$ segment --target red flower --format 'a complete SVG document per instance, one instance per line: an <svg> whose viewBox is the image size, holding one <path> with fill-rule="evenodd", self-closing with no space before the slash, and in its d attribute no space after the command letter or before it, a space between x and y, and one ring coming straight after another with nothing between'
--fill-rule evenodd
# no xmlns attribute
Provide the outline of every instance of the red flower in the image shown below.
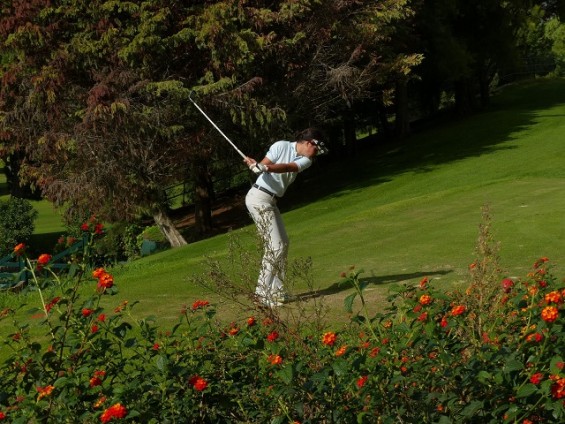
<svg viewBox="0 0 565 424"><path fill-rule="evenodd" d="M195 310L203 308L209 305L209 302L205 300L198 300L194 302L192 306L192 310Z"/></svg>
<svg viewBox="0 0 565 424"><path fill-rule="evenodd" d="M82 230L80 231L88 232L89 230L89 224L87 223L83 223L80 228Z"/></svg>
<svg viewBox="0 0 565 424"><path fill-rule="evenodd" d="M329 346L333 346L335 343L337 339L337 335L333 332L327 332L323 334L322 339L322 343L325 345Z"/></svg>
<svg viewBox="0 0 565 424"><path fill-rule="evenodd" d="M83 308L81 312L83 317L87 317L93 314L95 310L87 308Z"/></svg>
<svg viewBox="0 0 565 424"><path fill-rule="evenodd" d="M530 378L530 382L535 385L539 384L543 379L543 374L538 372L538 373L533 374Z"/></svg>
<svg viewBox="0 0 565 424"><path fill-rule="evenodd" d="M38 257L37 264L37 269L40 270L51 261L52 257L51 255L47 254L42 254Z"/></svg>
<svg viewBox="0 0 565 424"><path fill-rule="evenodd" d="M106 318L106 315L102 313L103 314L100 314L97 318L98 321L100 322L104 322Z"/></svg>
<svg viewBox="0 0 565 424"><path fill-rule="evenodd" d="M428 317L428 313L427 312L423 312L425 313L420 314L420 316L416 319L421 322L425 322L426 321Z"/></svg>
<svg viewBox="0 0 565 424"><path fill-rule="evenodd" d="M561 378L557 377L558 378L554 378L555 383L552 385L551 389L552 395L554 399L561 399L565 397L565 377Z"/></svg>
<svg viewBox="0 0 565 424"><path fill-rule="evenodd" d="M446 326L447 328L448 323L447 319L444 315L444 317L442 317L442 319L440 323L441 327L445 328Z"/></svg>
<svg viewBox="0 0 565 424"><path fill-rule="evenodd" d="M56 297L50 301L45 307L46 311L49 312L55 304L56 304L60 301L60 297Z"/></svg>
<svg viewBox="0 0 565 424"><path fill-rule="evenodd" d="M514 281L513 280L509 278L506 278L502 280L501 285L505 293L509 293L514 285Z"/></svg>
<svg viewBox="0 0 565 424"><path fill-rule="evenodd" d="M91 333L95 333L98 332L99 328L98 325L94 324L95 325L92 325L91 329Z"/></svg>
<svg viewBox="0 0 565 424"><path fill-rule="evenodd" d="M194 389L198 391L202 391L206 389L208 385L207 381L205 380L201 377L197 375L193 375L189 380L189 384L191 384L194 388Z"/></svg>
<svg viewBox="0 0 565 424"><path fill-rule="evenodd" d="M279 336L278 332L274 331L273 331L267 336L267 340L270 342L273 342L277 340L279 337Z"/></svg>
<svg viewBox="0 0 565 424"><path fill-rule="evenodd" d="M256 321L254 317L252 316L247 319L247 325L250 327L255 325L256 323Z"/></svg>
<svg viewBox="0 0 565 424"><path fill-rule="evenodd" d="M155 343L152 348L153 350L158 351L160 349L160 345L157 343Z"/></svg>
<svg viewBox="0 0 565 424"><path fill-rule="evenodd" d="M16 254L18 256L20 256L24 254L25 253L25 249L26 247L24 243L20 243L14 247L14 254Z"/></svg>
<svg viewBox="0 0 565 424"><path fill-rule="evenodd" d="M115 418L118 419L124 418L127 414L127 410L121 403L117 403L105 410L100 417L101 423L107 423Z"/></svg>
<svg viewBox="0 0 565 424"><path fill-rule="evenodd" d="M98 235L103 234L103 224L99 223L95 225L94 229L94 233Z"/></svg>
<svg viewBox="0 0 565 424"><path fill-rule="evenodd" d="M2 412L0 410L0 421L6 419L6 415Z"/></svg>
<svg viewBox="0 0 565 424"><path fill-rule="evenodd" d="M358 388L362 388L366 383L368 379L368 376L361 376L356 382L356 386L357 384Z"/></svg>

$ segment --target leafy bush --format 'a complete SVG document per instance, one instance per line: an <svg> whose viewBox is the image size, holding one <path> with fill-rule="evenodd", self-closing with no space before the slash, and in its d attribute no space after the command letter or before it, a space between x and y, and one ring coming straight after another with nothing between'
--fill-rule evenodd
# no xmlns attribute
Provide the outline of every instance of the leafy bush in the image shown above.
<svg viewBox="0 0 565 424"><path fill-rule="evenodd" d="M0 369L0 416L14 423L79 421L85 423L119 421L146 423L188 422L275 423L521 422L562 422L565 418L564 308L565 288L553 276L548 258L538 259L525 279L494 278L498 265L486 224L481 231L478 252L484 255L471 264L472 283L465 292L446 293L427 278L398 288L390 296L390 307L370 317L364 296L365 282L354 268L343 274L343 282L356 288L345 300L345 307L352 320L346 325L306 326L294 323L277 310L257 309L228 324L215 320L215 307L205 300L196 300L179 311L179 323L168 330L158 327L155 318L134 319L135 302L121 302L108 311L101 308L101 298L118 293L112 275L100 267L91 272L84 267L70 280L49 273L49 254L34 261L27 260L41 306L33 312L45 327L47 340L32 340L28 325L17 324L4 343L12 353ZM80 298L78 287L92 279L92 296ZM47 284L58 290L52 298L43 298ZM215 269L210 278L228 278ZM14 314L7 308L0 315L5 319ZM24 255L21 245L15 253Z"/></svg>
<svg viewBox="0 0 565 424"><path fill-rule="evenodd" d="M34 231L34 222L38 214L31 204L28 200L15 197L11 197L5 201L0 201L0 255L8 254L16 244L21 241L27 241Z"/></svg>

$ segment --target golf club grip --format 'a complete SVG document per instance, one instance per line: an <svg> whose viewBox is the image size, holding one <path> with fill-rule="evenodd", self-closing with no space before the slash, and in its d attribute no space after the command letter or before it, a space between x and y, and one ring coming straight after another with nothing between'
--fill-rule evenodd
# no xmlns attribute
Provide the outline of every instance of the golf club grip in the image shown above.
<svg viewBox="0 0 565 424"><path fill-rule="evenodd" d="M214 127L232 146L243 159L245 159L246 155L237 148L237 147L223 132L207 115L200 107L196 102L189 97L189 99L200 112Z"/></svg>

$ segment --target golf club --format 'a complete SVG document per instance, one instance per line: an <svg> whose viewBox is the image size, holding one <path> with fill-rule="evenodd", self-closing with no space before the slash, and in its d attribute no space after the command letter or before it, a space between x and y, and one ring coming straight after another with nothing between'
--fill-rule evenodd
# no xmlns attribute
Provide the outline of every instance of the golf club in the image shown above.
<svg viewBox="0 0 565 424"><path fill-rule="evenodd" d="M240 150L238 148L224 133L211 119L202 109L192 98L193 93L194 95L194 90L189 94L189 99L193 104L199 111L213 126L230 144L237 152L243 159L246 159L246 155ZM255 174L262 174L261 164L254 163L256 164L250 168Z"/></svg>

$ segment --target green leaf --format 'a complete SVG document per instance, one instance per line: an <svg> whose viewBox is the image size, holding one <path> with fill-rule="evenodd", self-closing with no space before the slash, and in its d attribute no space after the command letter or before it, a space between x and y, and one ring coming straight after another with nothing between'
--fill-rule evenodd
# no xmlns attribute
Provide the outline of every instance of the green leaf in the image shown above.
<svg viewBox="0 0 565 424"><path fill-rule="evenodd" d="M477 380L481 383L487 385L489 384L489 380L491 380L493 375L488 372L483 370L478 373Z"/></svg>
<svg viewBox="0 0 565 424"><path fill-rule="evenodd" d="M553 357L550 363L550 370L552 374L560 374L561 370L563 369L562 365L561 368L557 365L564 362L561 356L557 356Z"/></svg>
<svg viewBox="0 0 565 424"><path fill-rule="evenodd" d="M483 402L481 401L473 401L467 405L461 412L464 417L473 417L477 412L478 411L483 408Z"/></svg>
<svg viewBox="0 0 565 424"><path fill-rule="evenodd" d="M344 301L344 307L347 313L352 313L353 305L354 300L357 294L358 293L353 293L345 298Z"/></svg>
<svg viewBox="0 0 565 424"><path fill-rule="evenodd" d="M291 365L287 365L289 366L284 367L279 371L277 372L277 376L286 384L290 385L292 383L293 375L294 374L293 369Z"/></svg>
<svg viewBox="0 0 565 424"><path fill-rule="evenodd" d="M522 362L515 359L510 359L506 364L504 368L505 371L508 372L517 371L522 370L524 366Z"/></svg>
<svg viewBox="0 0 565 424"><path fill-rule="evenodd" d="M517 398L523 398L529 396L537 391L537 387L533 384L529 383L524 386L523 386L519 389L517 394Z"/></svg>

